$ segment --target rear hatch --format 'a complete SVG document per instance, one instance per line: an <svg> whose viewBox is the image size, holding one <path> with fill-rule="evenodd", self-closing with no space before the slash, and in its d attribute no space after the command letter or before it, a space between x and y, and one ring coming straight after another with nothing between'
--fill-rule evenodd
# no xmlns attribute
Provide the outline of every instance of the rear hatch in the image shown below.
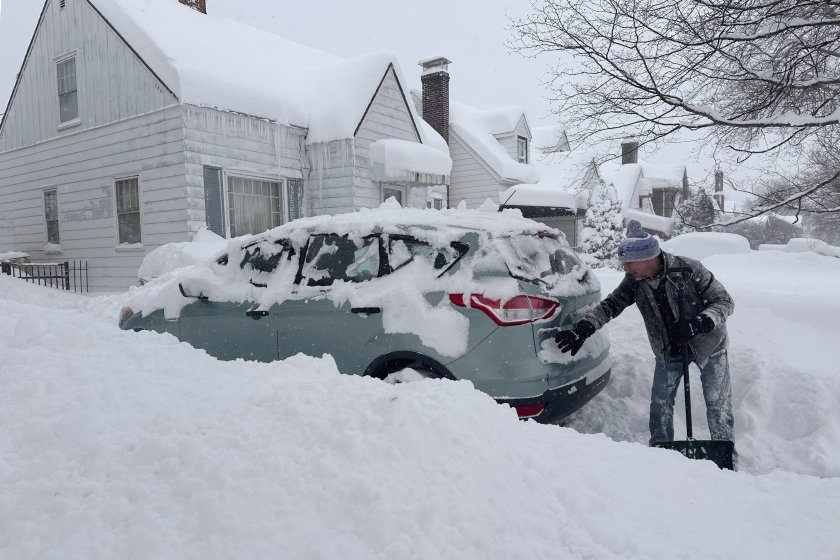
<svg viewBox="0 0 840 560"><path fill-rule="evenodd" d="M587 368L592 366L592 361L599 361L608 348L608 339L603 333L598 333L575 358L559 352L553 338L559 330L570 328L593 305L600 301L600 285L594 274L579 258L563 239L548 233L541 233L537 235L522 235L497 238L495 243L510 275L519 280L521 292L535 296L529 300L540 304L540 298L560 303L557 310L545 318L532 323L535 351L544 363L559 363Z"/></svg>

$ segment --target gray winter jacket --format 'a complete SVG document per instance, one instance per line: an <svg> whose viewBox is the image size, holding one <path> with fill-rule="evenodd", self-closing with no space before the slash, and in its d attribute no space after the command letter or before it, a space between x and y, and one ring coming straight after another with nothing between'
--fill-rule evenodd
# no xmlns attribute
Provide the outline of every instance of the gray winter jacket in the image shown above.
<svg viewBox="0 0 840 560"><path fill-rule="evenodd" d="M699 261L662 252L664 264L664 272L662 281L666 282L666 295L675 319L681 315L678 305L679 286L684 286L684 304L687 318L692 318L701 313L711 318L715 326L711 332L697 335L689 340L689 346L697 364L702 367L712 355L726 349L728 342L725 320L734 311L734 302L724 287ZM617 316L627 307L636 303L644 320L651 346L657 359L665 361L668 350L668 334L655 299L653 287L647 280L636 280L628 273L616 289L582 318L599 328Z"/></svg>

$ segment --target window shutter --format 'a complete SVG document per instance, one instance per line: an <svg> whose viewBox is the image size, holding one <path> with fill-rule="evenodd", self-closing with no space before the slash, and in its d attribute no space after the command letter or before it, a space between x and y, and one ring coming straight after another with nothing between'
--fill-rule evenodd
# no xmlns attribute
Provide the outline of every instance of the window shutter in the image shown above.
<svg viewBox="0 0 840 560"><path fill-rule="evenodd" d="M215 167L203 166L204 184L205 208L206 223L209 230L225 238L224 217L222 203L221 180L221 168Z"/></svg>
<svg viewBox="0 0 840 560"><path fill-rule="evenodd" d="M304 217L303 198L303 190L302 179L288 179L287 184L289 221Z"/></svg>

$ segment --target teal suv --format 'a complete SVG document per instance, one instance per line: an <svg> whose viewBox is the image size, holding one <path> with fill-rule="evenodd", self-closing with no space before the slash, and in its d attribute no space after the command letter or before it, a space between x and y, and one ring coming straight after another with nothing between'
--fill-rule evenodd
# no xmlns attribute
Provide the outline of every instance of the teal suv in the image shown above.
<svg viewBox="0 0 840 560"><path fill-rule="evenodd" d="M606 386L610 376L609 340L601 330L590 338L575 357L559 352L553 339L558 329L570 328L590 306L601 300L598 281L570 248L562 233L514 214L456 210L398 210L389 209L299 220L258 235L229 240L227 251L205 264L178 268L136 289L118 321L121 329L167 332L221 360L281 360L299 353L315 356L331 354L341 372L383 378L409 367L425 376L470 381L476 388L515 408L520 417L555 423L582 406Z"/></svg>

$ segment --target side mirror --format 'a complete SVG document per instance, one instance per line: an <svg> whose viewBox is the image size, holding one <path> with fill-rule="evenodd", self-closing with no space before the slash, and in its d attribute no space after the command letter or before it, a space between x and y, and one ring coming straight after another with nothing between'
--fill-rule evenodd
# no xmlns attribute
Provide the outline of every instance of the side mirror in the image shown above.
<svg viewBox="0 0 840 560"><path fill-rule="evenodd" d="M202 294L200 293L196 296L197 295L192 295L187 293L182 283L179 283L178 285L180 293L181 293L183 297L188 298L192 298L202 300L207 300L208 298Z"/></svg>

